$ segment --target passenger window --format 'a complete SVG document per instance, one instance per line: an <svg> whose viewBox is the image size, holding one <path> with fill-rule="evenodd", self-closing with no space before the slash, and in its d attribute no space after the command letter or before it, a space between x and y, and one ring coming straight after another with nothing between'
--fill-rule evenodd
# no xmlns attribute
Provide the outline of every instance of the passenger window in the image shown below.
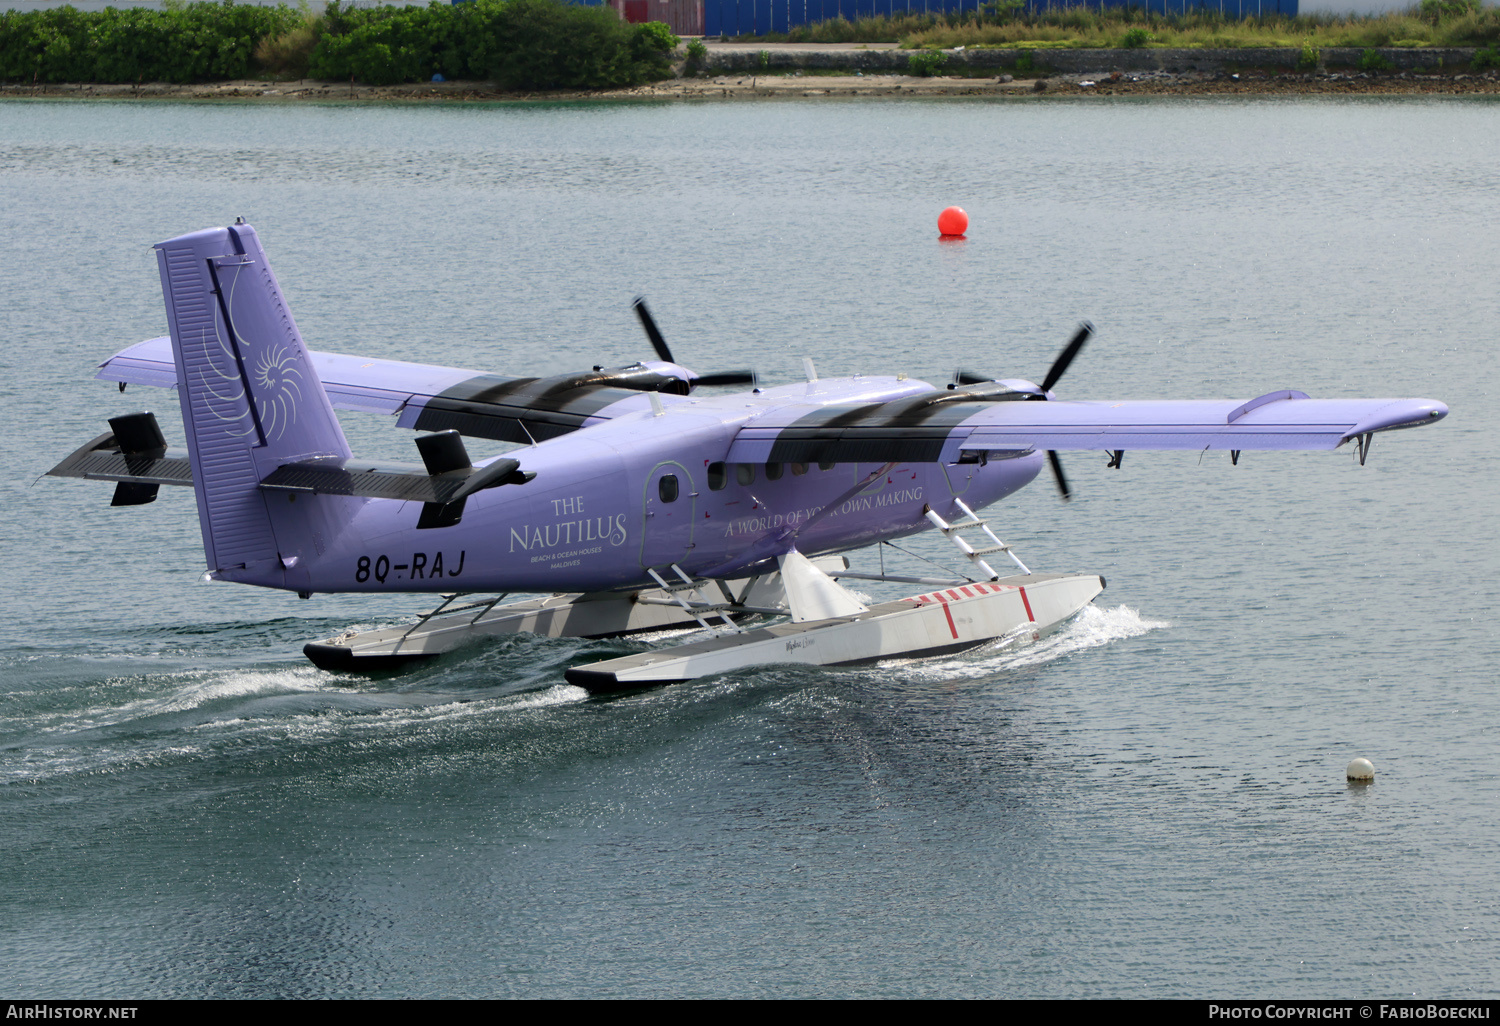
<svg viewBox="0 0 1500 1026"><path fill-rule="evenodd" d="M806 474L808 470L808 465L805 463L792 463L790 466L793 476L801 476Z"/></svg>
<svg viewBox="0 0 1500 1026"><path fill-rule="evenodd" d="M819 461L818 464L820 471L830 471L836 465L832 462Z"/></svg>
<svg viewBox="0 0 1500 1026"><path fill-rule="evenodd" d="M768 463L764 465L767 479L772 481L780 479L783 473L783 465L780 463Z"/></svg>
<svg viewBox="0 0 1500 1026"><path fill-rule="evenodd" d="M755 482L756 476L755 465L747 464L736 464L736 479L739 484L745 486L751 485Z"/></svg>
<svg viewBox="0 0 1500 1026"><path fill-rule="evenodd" d="M658 488L659 496L662 502L667 503L675 502L678 497L679 491L678 479L675 475L669 474L660 478Z"/></svg>
<svg viewBox="0 0 1500 1026"><path fill-rule="evenodd" d="M710 489L714 491L721 490L727 485L727 471L725 462L715 462L708 465L707 470L707 482Z"/></svg>

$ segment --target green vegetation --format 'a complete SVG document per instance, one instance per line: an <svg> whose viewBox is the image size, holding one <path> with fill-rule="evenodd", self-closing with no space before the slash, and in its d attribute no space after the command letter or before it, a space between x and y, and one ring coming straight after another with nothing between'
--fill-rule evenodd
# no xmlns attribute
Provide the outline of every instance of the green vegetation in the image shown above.
<svg viewBox="0 0 1500 1026"><path fill-rule="evenodd" d="M256 45L254 51L254 59L262 71L283 78L306 78L308 71L312 52L317 42L322 26L321 20L304 11L299 22L283 31L262 37Z"/></svg>
<svg viewBox="0 0 1500 1026"><path fill-rule="evenodd" d="M940 51L931 50L911 55L908 59L908 70L910 75L918 77L928 77L939 74L947 60L947 55Z"/></svg>
<svg viewBox="0 0 1500 1026"><path fill-rule="evenodd" d="M1481 6L1479 0L1423 0L1408 11L1366 17L1323 15L1235 19L1206 8L1173 15L1152 14L1135 7L1075 6L1026 11L1014 0L994 0L975 12L833 20L762 38L795 42L897 42L905 48L998 47L1035 47L1120 48L1133 46L1238 48L1243 47L1300 48L1305 44L1319 50L1331 47L1492 47L1500 43L1500 6Z"/></svg>
<svg viewBox="0 0 1500 1026"><path fill-rule="evenodd" d="M478 0L458 6L435 2L426 7L345 8L335 0L325 11L323 30L311 54L309 76L325 80L352 80L377 85L422 81L438 73L449 79L493 81L504 89L605 88L633 85L671 75L669 56L680 40L659 23L626 25L609 8L574 5L552 0Z"/></svg>
<svg viewBox="0 0 1500 1026"><path fill-rule="evenodd" d="M509 90L614 88L670 77L672 53L681 41L660 23L625 24L610 9L555 0L476 0L456 6L437 0L424 7L353 8L335 0L320 17L306 7L237 5L231 0L191 3L169 0L165 8L81 12L71 7L0 14L0 81L35 83L192 83L251 77L310 78L380 85L446 79L492 81ZM1313 69L1328 47L1359 48L1361 70L1386 70L1392 65L1378 50L1389 47L1478 47L1471 69L1500 68L1500 6L1482 6L1480 0L1423 0L1405 12L1368 17L1303 16L1232 19L1207 8L1176 15L1151 14L1138 8L1059 7L1027 10L1023 0L989 0L976 12L830 20L764 39L798 42L897 42L905 48L927 51L910 57L912 75L934 75L953 70L940 50L957 46L1025 49L1014 70L1025 75L1037 67L1032 52L1057 47L1271 47L1299 49L1302 68ZM687 46L687 74L702 74L709 53L695 40ZM770 56L760 52L755 74L769 73Z"/></svg>
<svg viewBox="0 0 1500 1026"><path fill-rule="evenodd" d="M507 89L606 88L632 85L671 76L670 57L680 40L660 23L628 25L606 7L574 5L557 0L480 0L455 6L437 1L426 7L350 8L331 2L322 18L284 4L271 8L223 2L175 4L164 10L81 12L70 7L0 14L0 80L51 83L201 82L258 76L306 77L380 85L430 80L436 73L450 79L490 80Z"/></svg>
<svg viewBox="0 0 1500 1026"><path fill-rule="evenodd" d="M695 39L688 42L686 49L686 57L684 67L684 74L690 78L701 74L708 53L706 45L700 40Z"/></svg>
<svg viewBox="0 0 1500 1026"><path fill-rule="evenodd" d="M252 74L254 50L261 40L289 32L298 24L302 14L291 7L234 6L228 3L200 3L163 11L107 8L99 12L81 12L69 6L49 10L0 13L0 80L35 82L101 82L132 83L152 81L179 83L236 78Z"/></svg>
<svg viewBox="0 0 1500 1026"><path fill-rule="evenodd" d="M1479 0L1421 0L1418 10L1421 17L1433 24L1437 24L1446 18L1466 16L1479 12L1482 6Z"/></svg>

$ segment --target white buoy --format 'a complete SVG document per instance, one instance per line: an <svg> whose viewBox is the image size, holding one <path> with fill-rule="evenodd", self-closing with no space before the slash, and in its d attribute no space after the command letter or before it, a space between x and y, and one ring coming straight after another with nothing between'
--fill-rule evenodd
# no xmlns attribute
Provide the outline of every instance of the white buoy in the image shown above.
<svg viewBox="0 0 1500 1026"><path fill-rule="evenodd" d="M1349 763L1346 772L1347 779L1352 782L1365 783L1373 782L1375 777L1375 768L1369 760L1362 757L1355 759Z"/></svg>

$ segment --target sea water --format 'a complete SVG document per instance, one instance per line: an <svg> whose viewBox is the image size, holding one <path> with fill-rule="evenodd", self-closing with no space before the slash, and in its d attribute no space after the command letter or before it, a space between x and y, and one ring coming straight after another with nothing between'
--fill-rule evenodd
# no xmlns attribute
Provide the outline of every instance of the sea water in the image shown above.
<svg viewBox="0 0 1500 1026"><path fill-rule="evenodd" d="M0 478L6 493L0 635L0 992L27 997L524 996L1495 997L1500 744L1496 326L1500 324L1500 105L1490 100L1277 100L327 106L29 101L0 103ZM640 649L638 641L496 638L406 673L367 679L316 671L299 654L304 641L409 617L424 599L295 596L207 583L191 494L168 488L150 507L110 509L108 485L37 477L119 413L155 408L174 444L183 436L172 394L91 380L98 361L165 328L152 242L242 216L255 224L311 347L533 376L650 358L628 303L644 293L680 362L706 370L754 366L769 383L800 379L807 356L822 376L905 372L941 385L957 367L1038 380L1081 319L1099 331L1056 390L1079 399L1248 397L1292 387L1316 396L1430 396L1453 408L1439 426L1378 436L1366 467L1346 450L1308 454L1128 453L1117 471L1098 453L1062 454L1076 496L1064 505L1045 476L988 515L1033 569L1103 573L1110 587L1069 628L1035 645L856 670L766 667L601 701L563 682L567 666ZM414 462L410 438L386 417L343 417L357 453ZM940 243L934 219L950 203L972 217L966 241ZM1343 766L1362 755L1378 767L1373 786L1346 785ZM915 539L917 557L952 562L942 539Z"/></svg>

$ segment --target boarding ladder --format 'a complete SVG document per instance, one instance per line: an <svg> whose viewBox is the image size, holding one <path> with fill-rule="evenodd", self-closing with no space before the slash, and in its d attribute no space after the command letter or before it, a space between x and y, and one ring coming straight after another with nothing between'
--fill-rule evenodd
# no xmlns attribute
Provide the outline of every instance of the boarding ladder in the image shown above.
<svg viewBox="0 0 1500 1026"><path fill-rule="evenodd" d="M702 590L703 582L696 581L674 563L669 566L680 580L671 584L654 568L648 568L647 572L665 593L707 632L715 629L704 619L704 615L716 615L730 631L739 632L739 628L725 611L732 607L729 602L711 602Z"/></svg>
<svg viewBox="0 0 1500 1026"><path fill-rule="evenodd" d="M988 525L988 521L981 519L960 499L954 499L956 505L969 519L951 524L930 508L925 511L926 518L963 552L966 557L990 580L998 579L1000 575L991 567L984 557L1003 552L1016 564L1023 574L1030 575L1030 571L1014 553L1011 547L1000 540ZM976 549L960 536L961 531L979 529L994 544Z"/></svg>

